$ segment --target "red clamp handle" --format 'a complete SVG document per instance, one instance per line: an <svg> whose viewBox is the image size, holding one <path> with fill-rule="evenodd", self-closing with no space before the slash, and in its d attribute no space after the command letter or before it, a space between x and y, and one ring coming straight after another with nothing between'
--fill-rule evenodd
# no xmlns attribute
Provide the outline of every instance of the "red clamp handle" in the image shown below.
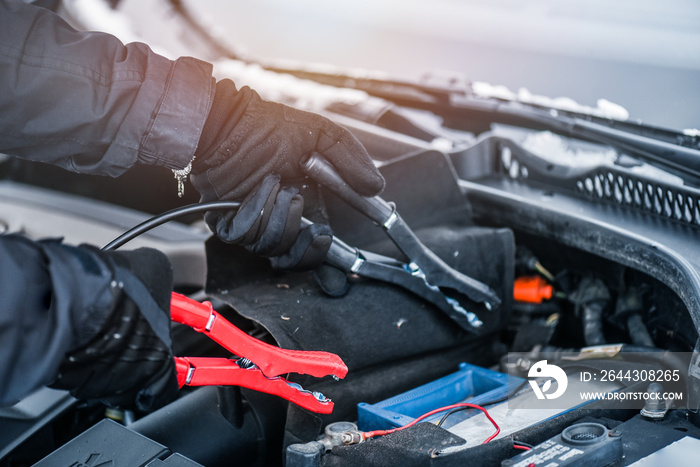
<svg viewBox="0 0 700 467"><path fill-rule="evenodd" d="M317 377L333 375L339 378L345 377L348 371L347 367L339 356L328 352L316 351L302 351L282 349L263 342L247 334L229 322L213 309L211 303L207 302L200 303L173 292L171 300L171 316L174 321L190 326L197 331L205 334L234 354L248 359L254 362L266 376L271 377L291 373L305 374Z"/></svg>
<svg viewBox="0 0 700 467"><path fill-rule="evenodd" d="M173 292L171 299L171 315L173 320L191 327L197 331L205 334L241 359L198 357L175 357L178 382L180 386L227 385L235 385L279 396L309 410L319 413L330 414L333 409L333 403L321 394L304 390L301 386L289 382L280 376L289 373L307 374L317 377L332 375L337 378L343 378L348 372L347 367L339 356L331 353L319 351L301 351L282 349L260 341L242 331L217 313L209 302L200 303ZM239 363L247 361L244 365Z"/></svg>

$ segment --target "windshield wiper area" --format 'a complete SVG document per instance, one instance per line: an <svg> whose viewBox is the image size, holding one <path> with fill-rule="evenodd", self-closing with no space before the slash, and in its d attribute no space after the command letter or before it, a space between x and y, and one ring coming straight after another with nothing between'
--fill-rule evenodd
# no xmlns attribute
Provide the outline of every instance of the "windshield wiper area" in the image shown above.
<svg viewBox="0 0 700 467"><path fill-rule="evenodd" d="M503 123L520 124L538 129L551 131L562 135L585 140L610 146L621 152L638 158L652 165L660 167L683 178L688 183L697 186L700 182L700 150L646 136L625 131L581 118L564 115L554 110L546 111L514 103L496 104L493 109L487 112L493 115L494 119ZM465 107L471 108L475 106L470 102Z"/></svg>
<svg viewBox="0 0 700 467"><path fill-rule="evenodd" d="M469 84L462 81L455 84L431 84L429 80L424 83L406 80L381 79L371 76L356 76L305 69L297 69L266 65L265 69L289 74L328 85L362 90L373 96L382 98L401 106L430 111L443 118L445 126L466 131L479 132L488 130L491 123L500 123L525 127L531 129L552 131L561 135L585 140L610 146L622 153L633 156L681 177L687 184L700 186L700 137L644 124L601 117L573 111L551 108L504 99L477 96Z"/></svg>

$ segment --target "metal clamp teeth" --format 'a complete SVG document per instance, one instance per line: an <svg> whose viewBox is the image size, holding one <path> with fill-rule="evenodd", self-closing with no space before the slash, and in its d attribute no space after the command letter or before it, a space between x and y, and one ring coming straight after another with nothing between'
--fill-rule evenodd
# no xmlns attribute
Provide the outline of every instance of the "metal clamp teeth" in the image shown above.
<svg viewBox="0 0 700 467"><path fill-rule="evenodd" d="M305 389L297 383L286 381L287 385L300 392L304 393L308 393L312 395L316 400L322 403L327 403L332 401L328 398L320 392L313 392Z"/></svg>

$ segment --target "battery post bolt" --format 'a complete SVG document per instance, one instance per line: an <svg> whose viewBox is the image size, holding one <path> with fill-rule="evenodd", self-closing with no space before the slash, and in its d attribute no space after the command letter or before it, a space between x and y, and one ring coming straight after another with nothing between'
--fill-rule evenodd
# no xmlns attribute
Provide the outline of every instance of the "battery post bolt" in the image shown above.
<svg viewBox="0 0 700 467"><path fill-rule="evenodd" d="M646 398L644 407L641 409L640 413L643 417L654 420L660 420L664 419L669 409L668 405L663 397L663 386L657 382L652 382L647 388L646 393L650 395L655 393L655 396Z"/></svg>

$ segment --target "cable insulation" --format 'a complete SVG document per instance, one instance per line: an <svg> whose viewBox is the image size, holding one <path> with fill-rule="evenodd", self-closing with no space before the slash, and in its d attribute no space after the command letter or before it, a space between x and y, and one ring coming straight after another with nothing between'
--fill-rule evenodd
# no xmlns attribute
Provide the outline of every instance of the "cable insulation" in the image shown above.
<svg viewBox="0 0 700 467"><path fill-rule="evenodd" d="M232 201L219 201L215 202L192 204L176 208L159 215L152 217L122 234L103 247L102 250L113 250L118 248L137 237L152 229L172 220L188 215L198 213L214 210L231 210L238 209L241 203Z"/></svg>
<svg viewBox="0 0 700 467"><path fill-rule="evenodd" d="M460 403L456 404L445 406L426 413L418 417L411 422L401 427L387 430L378 430L361 433L364 440L378 436L382 436L402 430L410 427L431 416L444 411L460 408L473 408L482 411L496 429L496 431L481 444L485 444L494 439L500 432L500 428L494 419L490 415L486 409L478 405L467 403Z"/></svg>

